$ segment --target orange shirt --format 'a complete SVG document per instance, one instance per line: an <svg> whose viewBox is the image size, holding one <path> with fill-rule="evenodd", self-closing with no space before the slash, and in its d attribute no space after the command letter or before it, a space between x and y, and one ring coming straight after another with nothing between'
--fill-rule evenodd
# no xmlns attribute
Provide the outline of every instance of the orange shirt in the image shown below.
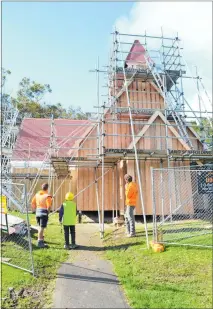
<svg viewBox="0 0 213 309"><path fill-rule="evenodd" d="M49 209L52 205L52 198L48 193L47 191L40 190L33 198L32 201L32 209L40 208L49 210Z"/></svg>
<svg viewBox="0 0 213 309"><path fill-rule="evenodd" d="M132 182L128 183L128 184L125 189L126 189L125 191L126 199L125 204L128 206L136 206L136 204L138 196L138 191L137 184L133 182Z"/></svg>

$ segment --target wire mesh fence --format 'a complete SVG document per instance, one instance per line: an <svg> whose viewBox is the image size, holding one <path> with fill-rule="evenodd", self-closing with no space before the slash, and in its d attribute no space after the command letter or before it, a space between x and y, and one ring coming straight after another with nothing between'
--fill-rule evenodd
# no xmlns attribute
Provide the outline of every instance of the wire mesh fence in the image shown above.
<svg viewBox="0 0 213 309"><path fill-rule="evenodd" d="M34 274L34 268L31 239L29 217L27 205L26 187L24 184L6 183L3 182L1 185L1 192L3 193L1 196L1 229L2 251L2 263L4 263L24 270ZM20 200L15 199L10 189L16 187L23 194L20 194Z"/></svg>
<svg viewBox="0 0 213 309"><path fill-rule="evenodd" d="M158 242L174 244L208 247L212 247L213 243L212 235L213 213L213 170L204 168L194 168L192 169L184 167L186 168L164 169L152 169L152 184L153 206L153 233L154 241Z"/></svg>

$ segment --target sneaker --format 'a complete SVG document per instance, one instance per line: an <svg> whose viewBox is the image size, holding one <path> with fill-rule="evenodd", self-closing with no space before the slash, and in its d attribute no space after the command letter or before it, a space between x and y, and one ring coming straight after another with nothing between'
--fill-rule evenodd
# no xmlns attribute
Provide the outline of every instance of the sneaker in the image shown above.
<svg viewBox="0 0 213 309"><path fill-rule="evenodd" d="M134 234L128 234L127 237L130 238L137 236Z"/></svg>
<svg viewBox="0 0 213 309"><path fill-rule="evenodd" d="M47 247L44 243L44 241L40 240L39 239L37 246L40 248L46 248Z"/></svg>
<svg viewBox="0 0 213 309"><path fill-rule="evenodd" d="M76 244L72 244L71 246L70 244L70 249L75 249L79 246Z"/></svg>
<svg viewBox="0 0 213 309"><path fill-rule="evenodd" d="M66 245L65 243L64 248L64 249L69 250L70 249L69 245Z"/></svg>

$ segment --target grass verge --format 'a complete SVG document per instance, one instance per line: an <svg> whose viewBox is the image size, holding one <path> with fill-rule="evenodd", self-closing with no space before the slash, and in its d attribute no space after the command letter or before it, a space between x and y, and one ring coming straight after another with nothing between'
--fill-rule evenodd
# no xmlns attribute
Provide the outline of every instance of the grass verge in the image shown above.
<svg viewBox="0 0 213 309"><path fill-rule="evenodd" d="M32 238L33 248L33 254L35 266L37 273L37 277L33 277L31 274L4 264L2 264L2 297L4 300L2 303L2 308L51 308L52 298L52 293L54 289L57 270L61 262L65 261L68 257L68 251L64 250L63 247L64 242L60 227L58 223L58 215L56 214L50 217L48 227L45 234L45 240L50 247L46 249L37 249L36 245L37 243L36 235ZM8 296L8 288L13 287L16 293L24 289L22 296L15 300L10 299ZM32 225L36 225L35 219L35 215L30 215L30 220ZM17 250L17 263L20 258Z"/></svg>
<svg viewBox="0 0 213 309"><path fill-rule="evenodd" d="M123 229L108 233L105 243L106 251L106 258L112 261L116 273L123 287L131 308L197 308L212 308L212 251L208 249L195 248L191 247L167 246L165 252L161 253L155 253L151 250L144 250L145 246L145 240L144 233L140 228L137 229L138 237L132 238L125 238Z"/></svg>

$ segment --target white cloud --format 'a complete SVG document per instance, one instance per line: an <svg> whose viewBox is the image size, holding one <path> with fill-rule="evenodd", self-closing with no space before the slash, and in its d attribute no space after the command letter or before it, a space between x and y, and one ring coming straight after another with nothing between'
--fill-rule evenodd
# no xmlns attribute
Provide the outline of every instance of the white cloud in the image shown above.
<svg viewBox="0 0 213 309"><path fill-rule="evenodd" d="M137 34L144 34L146 30L147 35L152 35L161 36L161 27L163 27L164 36L170 36L174 37L178 35L182 42L182 46L184 47L183 54L191 70L195 75L195 69L192 65L197 65L199 74L202 78L210 97L212 93L212 2L140 2L135 4L127 17L121 16L115 23L116 28L120 33ZM207 101L208 109L212 109L211 104ZM191 98L196 96L191 93Z"/></svg>

